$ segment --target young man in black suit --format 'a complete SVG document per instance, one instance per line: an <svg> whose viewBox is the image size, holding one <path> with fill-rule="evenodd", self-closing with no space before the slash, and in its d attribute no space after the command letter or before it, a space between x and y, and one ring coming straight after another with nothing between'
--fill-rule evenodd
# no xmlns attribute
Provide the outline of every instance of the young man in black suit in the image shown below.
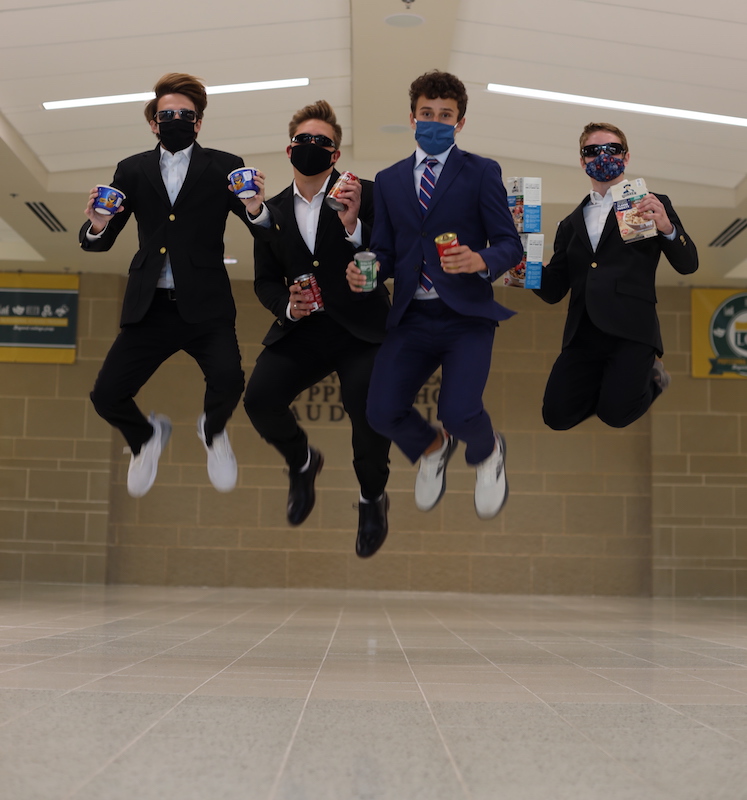
<svg viewBox="0 0 747 800"><path fill-rule="evenodd" d="M159 457L172 431L169 419L162 415L143 416L133 398L161 364L177 351L184 350L197 361L205 377L204 413L198 418L198 436L206 448L209 478L218 491L230 491L236 484L237 468L225 427L244 390L244 379L235 331L235 306L223 258L223 236L229 211L249 223L244 203L228 190L228 173L244 165L236 155L201 147L195 140L201 126L207 97L204 85L192 75L173 73L163 76L154 87L156 97L145 107L145 116L159 141L155 149L128 158L118 164L112 184L127 196L117 214L104 218L92 208L97 189L92 189L85 212L89 221L80 229L80 244L85 251L108 251L133 213L137 221L139 248L130 265L121 318L121 331L105 360L90 396L97 412L123 434L132 451L128 475L128 492L140 498L154 485Z"/></svg>
<svg viewBox="0 0 747 800"><path fill-rule="evenodd" d="M623 428L641 417L670 382L661 360L663 349L656 309L655 274L662 252L679 274L690 274L698 269L698 254L667 196L649 193L637 205L645 221L653 220L658 235L627 243L622 240L609 187L624 180L624 172L630 158L626 135L611 123L589 123L580 136L581 166L591 178L591 193L558 227L552 260L543 268L541 288L534 292L547 303L558 303L570 290L571 294L561 353L553 366L544 395L543 417L547 425L556 430L568 430L594 414L611 427Z"/></svg>
<svg viewBox="0 0 747 800"><path fill-rule="evenodd" d="M390 442L371 428L366 420L366 399L374 358L384 335L389 305L387 290L382 286L362 297L354 296L347 284L345 269L355 252L367 248L373 220L373 193L371 181L350 181L339 198L346 208L337 212L328 206L324 198L340 176L334 166L340 156L342 130L330 105L323 100L300 109L290 121L287 154L293 167L294 182L264 205L252 220L255 239L255 290L261 302L277 317L263 341L265 347L248 382L244 403L248 415L260 435L280 452L288 464L290 480L287 514L290 525L299 525L307 518L315 503L315 480L323 465L322 453L308 445L307 437L289 407L297 395L335 371L338 375L343 405L352 423L353 464L361 488L356 553L363 558L373 555L383 543L388 531L386 486ZM313 273L321 292L325 310L315 312L303 299L296 278L305 273Z"/></svg>

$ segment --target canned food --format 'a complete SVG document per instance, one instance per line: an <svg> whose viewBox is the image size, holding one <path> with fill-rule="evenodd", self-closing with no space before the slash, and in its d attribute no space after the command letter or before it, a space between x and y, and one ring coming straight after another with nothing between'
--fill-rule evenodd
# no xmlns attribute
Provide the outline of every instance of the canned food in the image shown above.
<svg viewBox="0 0 747 800"><path fill-rule="evenodd" d="M376 254L370 251L361 251L354 254L354 260L356 265L367 280L361 287L362 291L367 292L371 291L376 288L377 284Z"/></svg>
<svg viewBox="0 0 747 800"><path fill-rule="evenodd" d="M449 249L459 245L457 234L452 232L448 232L438 236L434 239L440 258L447 254Z"/></svg>
<svg viewBox="0 0 747 800"><path fill-rule="evenodd" d="M309 305L312 312L323 310L324 305L316 279L312 272L298 276L294 279L294 283L298 284L300 288L303 301Z"/></svg>
<svg viewBox="0 0 747 800"><path fill-rule="evenodd" d="M346 209L346 205L337 199L342 189L349 183L359 179L352 173L347 171L342 173L326 196L325 200L328 206L337 211L341 211Z"/></svg>

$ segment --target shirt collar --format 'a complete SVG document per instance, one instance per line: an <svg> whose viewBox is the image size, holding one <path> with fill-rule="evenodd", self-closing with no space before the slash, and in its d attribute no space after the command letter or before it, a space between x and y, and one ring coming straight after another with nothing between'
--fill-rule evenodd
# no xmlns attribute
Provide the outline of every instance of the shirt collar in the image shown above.
<svg viewBox="0 0 747 800"><path fill-rule="evenodd" d="M318 197L326 193L327 187L332 176L331 174L330 174L318 192L316 193L311 202ZM308 202L299 191L295 179L293 185L293 192L294 198L299 198L305 202Z"/></svg>
<svg viewBox="0 0 747 800"><path fill-rule="evenodd" d="M191 157L194 146L194 142L188 147L173 154L164 148L162 144L160 147L160 163L169 163L175 160L180 160L184 157L186 157L188 161Z"/></svg>
<svg viewBox="0 0 747 800"><path fill-rule="evenodd" d="M612 196L609 190L603 195L599 193L594 190L591 190L589 195L590 199L590 205L596 205L611 204L611 200Z"/></svg>
<svg viewBox="0 0 747 800"><path fill-rule="evenodd" d="M422 164L425 159L432 158L436 159L442 165L444 165L451 151L456 146L453 144L445 151L437 155L432 155L428 154L418 145L415 152L415 165L417 166Z"/></svg>

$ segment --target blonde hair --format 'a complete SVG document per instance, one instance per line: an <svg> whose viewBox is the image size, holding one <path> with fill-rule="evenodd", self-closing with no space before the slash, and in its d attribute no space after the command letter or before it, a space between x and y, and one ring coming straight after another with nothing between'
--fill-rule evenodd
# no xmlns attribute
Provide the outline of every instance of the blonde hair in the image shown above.
<svg viewBox="0 0 747 800"><path fill-rule="evenodd" d="M626 137L622 130L613 124L604 122L600 123L596 123L592 122L587 124L584 128L580 137L580 148L583 148L590 135L595 132L600 131L606 131L613 134L620 140L625 152L629 151Z"/></svg>
<svg viewBox="0 0 747 800"><path fill-rule="evenodd" d="M342 138L342 129L337 120L335 112L329 103L324 100L319 100L314 103L306 106L298 110L293 116L289 124L289 137L292 139L295 135L298 128L302 123L312 119L321 121L331 126L334 132L333 138L335 149L339 149Z"/></svg>

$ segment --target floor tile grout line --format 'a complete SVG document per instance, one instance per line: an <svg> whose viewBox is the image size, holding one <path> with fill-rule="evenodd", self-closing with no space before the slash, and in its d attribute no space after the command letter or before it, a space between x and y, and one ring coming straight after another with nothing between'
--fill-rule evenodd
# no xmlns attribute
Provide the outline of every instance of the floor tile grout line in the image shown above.
<svg viewBox="0 0 747 800"><path fill-rule="evenodd" d="M143 658L128 665L104 674L97 674L90 680L84 682L55 696L51 702L55 702L68 694L81 690L90 685L94 684L103 679L115 676L124 669L128 669L163 655L174 649L195 641L212 632L234 622L249 613L253 613L258 610L258 606L253 608L243 611L229 621L219 626L210 629L188 639L183 640L167 648L162 650L157 654ZM194 614L187 614L180 617L175 618L167 622L141 630L136 633L110 640L111 641L119 641L165 626L187 619ZM4 672L10 672L40 663L43 664L65 656L79 654L92 647L98 646L98 643L67 653L56 656L37 662L25 665L20 665ZM42 704L27 711L0 724L0 729L5 726L37 710L45 704ZM192 613L200 613L200 611L196 611ZM237 658L243 657L245 653ZM227 667L234 663L232 661ZM261 643L262 639L257 644Z"/></svg>
<svg viewBox="0 0 747 800"><path fill-rule="evenodd" d="M228 669L234 664L268 639L275 633L287 624L300 610L304 606L300 606L285 618L282 623L278 625L231 662L180 698L176 703L156 720L132 739L123 747L83 781L74 787L62 800L71 800L83 788L152 731L160 723L200 689ZM217 630L234 622L247 612L243 612L232 619L213 629ZM200 638L205 633L193 638Z"/></svg>
<svg viewBox="0 0 747 800"><path fill-rule="evenodd" d="M530 643L549 654L565 660L572 666L603 678L608 681L627 690L639 695L655 705L663 707L686 719L693 721L706 730L710 730L728 739L735 741L740 741L719 729L693 717L652 696L614 680L605 676L601 676L594 672L592 668L577 664L566 657L555 653L538 643L531 642L524 640ZM680 672L677 669L651 661L650 663L669 671ZM576 635L577 640L597 645L599 644L585 637ZM512 676L507 673L498 665L488 659L493 665L510 678L514 680ZM619 652L625 655L624 651L617 650L605 644L604 647L614 652ZM465 643L472 648L479 654L486 658L488 658L482 654L465 640ZM541 702L545 703L551 708L553 707L537 695L536 695ZM572 725L574 729L579 730L580 733L585 736L584 732ZM527 687L524 687L533 694L536 694ZM454 636L460 636L454 632L450 631ZM490 620L485 619L489 624L493 624ZM498 629L503 631L506 629L500 628ZM740 694L738 690L733 690ZM479 619L479 615L475 614Z"/></svg>
<svg viewBox="0 0 747 800"><path fill-rule="evenodd" d="M320 674L323 668L335 637L339 629L344 609L344 601L343 607L339 609L335 626L332 632L323 656L305 698L296 723L292 732L284 753L274 781L266 800L274 800L285 772L298 732L299 731L312 694Z"/></svg>
<svg viewBox="0 0 747 800"><path fill-rule="evenodd" d="M384 604L383 609L395 638L419 691L430 716L433 724L459 784L461 787L465 797L469 800L473 795L457 763L454 755L449 747L445 737L438 722L425 692L418 678L413 669L409 658L398 634L389 612Z"/></svg>
<svg viewBox="0 0 747 800"><path fill-rule="evenodd" d="M614 762L620 766L638 782L646 788L650 788L654 785L632 770L630 766L605 748L601 746L584 731L574 725L554 708L552 704L545 700L539 695L528 687L521 684L498 665L439 620L437 616L428 610L444 628L492 665L500 672L504 674L532 695L565 725L579 735ZM492 624L491 620L484 620ZM473 612L474 616L481 617Z"/></svg>

